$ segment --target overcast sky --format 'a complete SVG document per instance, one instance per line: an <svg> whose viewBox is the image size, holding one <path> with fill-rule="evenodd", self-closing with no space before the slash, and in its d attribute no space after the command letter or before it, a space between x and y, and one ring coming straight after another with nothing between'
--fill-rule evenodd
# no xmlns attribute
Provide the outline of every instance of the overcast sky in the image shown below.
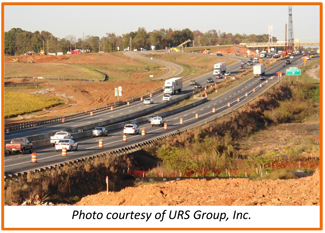
<svg viewBox="0 0 325 233"><path fill-rule="evenodd" d="M142 6L61 6L19 6L4 6L4 30L8 31L13 28L20 28L24 30L32 32L45 30L51 33L56 37L63 38L72 35L81 38L88 35L101 37L106 36L106 33L114 33L120 35L133 31L137 31L139 27L143 27L149 32L163 28L166 29L181 30L187 28L191 30L198 30L204 33L212 29L223 32L237 34L268 34L268 26L273 25L273 34L277 39L281 41L285 40L285 24L289 24L288 6L238 6L234 5L224 6ZM302 42L320 42L320 11L319 6L299 6L293 5L293 26L294 38L298 39Z"/></svg>

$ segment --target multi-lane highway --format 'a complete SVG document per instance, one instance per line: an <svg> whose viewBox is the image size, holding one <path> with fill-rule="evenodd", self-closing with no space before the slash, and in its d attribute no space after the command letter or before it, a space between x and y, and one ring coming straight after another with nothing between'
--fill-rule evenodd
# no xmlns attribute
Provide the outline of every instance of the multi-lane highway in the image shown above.
<svg viewBox="0 0 325 233"><path fill-rule="evenodd" d="M178 130L191 127L216 117L239 106L239 105L249 101L268 87L278 81L277 77L272 78L277 71L284 72L290 66L298 66L302 64L302 60L298 56L292 59L292 64L285 67L280 63L272 67L266 71L266 76L268 83L257 78L252 78L239 85L222 95L212 100L186 111L171 115L164 119L168 125L167 131L162 127L153 127L148 123L139 124L140 129L144 128L146 131L146 136L136 135L127 135L127 142L122 141L122 129L111 131L107 137L95 138L86 138L78 140L79 146L78 151L68 152L68 157L63 157L60 152L56 152L54 148L50 147L37 149L37 159L38 163L31 163L31 159L29 154L18 154L5 157L5 173L9 174L26 171L52 165L69 160L75 159L96 154L101 152L120 148L154 138ZM198 81L205 82L207 77L211 77L211 73L195 78ZM238 63L228 67L228 70L235 71L240 69ZM103 139L104 149L98 149L98 143L99 139ZM89 118L88 121L82 121L78 123L71 122L71 124L82 124L89 123ZM120 109L115 111L120 112L125 114L125 108ZM142 103L138 103L139 107L146 107ZM216 112L212 114L212 108L215 108ZM180 124L180 118L183 118L183 124ZM196 112L200 118L195 118ZM236 102L239 97L241 102ZM48 130L47 126L42 130ZM189 85L187 90L191 90ZM227 106L230 101L230 107ZM255 92L252 91L255 87ZM136 111L137 107L133 110ZM247 92L247 98L245 95ZM103 114L101 117L105 117ZM111 114L116 114L115 112Z"/></svg>

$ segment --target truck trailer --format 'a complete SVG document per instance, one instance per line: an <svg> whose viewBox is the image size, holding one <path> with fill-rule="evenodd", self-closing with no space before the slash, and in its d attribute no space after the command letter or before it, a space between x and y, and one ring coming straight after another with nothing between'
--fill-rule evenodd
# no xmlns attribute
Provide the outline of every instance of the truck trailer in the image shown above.
<svg viewBox="0 0 325 233"><path fill-rule="evenodd" d="M221 62L214 64L214 68L213 75L217 75L224 74L226 71L226 62Z"/></svg>
<svg viewBox="0 0 325 233"><path fill-rule="evenodd" d="M175 94L176 92L180 93L182 89L182 78L180 77L174 77L176 78L172 78L165 81L164 92L164 94Z"/></svg>
<svg viewBox="0 0 325 233"><path fill-rule="evenodd" d="M265 75L265 65L263 64L257 64L253 66L253 71L254 77L258 77L262 75Z"/></svg>

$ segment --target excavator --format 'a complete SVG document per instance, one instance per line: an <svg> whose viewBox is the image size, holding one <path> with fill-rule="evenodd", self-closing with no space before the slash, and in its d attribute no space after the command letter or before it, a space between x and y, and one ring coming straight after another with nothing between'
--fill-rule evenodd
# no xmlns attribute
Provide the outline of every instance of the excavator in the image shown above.
<svg viewBox="0 0 325 233"><path fill-rule="evenodd" d="M176 47L171 48L171 51L180 52L180 50L182 47L184 45L192 41L189 39L187 40Z"/></svg>

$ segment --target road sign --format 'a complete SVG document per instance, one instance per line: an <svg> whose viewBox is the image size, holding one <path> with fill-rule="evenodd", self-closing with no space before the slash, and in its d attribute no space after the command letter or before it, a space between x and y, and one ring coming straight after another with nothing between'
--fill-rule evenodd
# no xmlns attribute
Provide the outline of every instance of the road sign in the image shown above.
<svg viewBox="0 0 325 233"><path fill-rule="evenodd" d="M298 70L298 67L289 67L289 70Z"/></svg>
<svg viewBox="0 0 325 233"><path fill-rule="evenodd" d="M301 69L287 69L286 71L286 75L301 75Z"/></svg>

